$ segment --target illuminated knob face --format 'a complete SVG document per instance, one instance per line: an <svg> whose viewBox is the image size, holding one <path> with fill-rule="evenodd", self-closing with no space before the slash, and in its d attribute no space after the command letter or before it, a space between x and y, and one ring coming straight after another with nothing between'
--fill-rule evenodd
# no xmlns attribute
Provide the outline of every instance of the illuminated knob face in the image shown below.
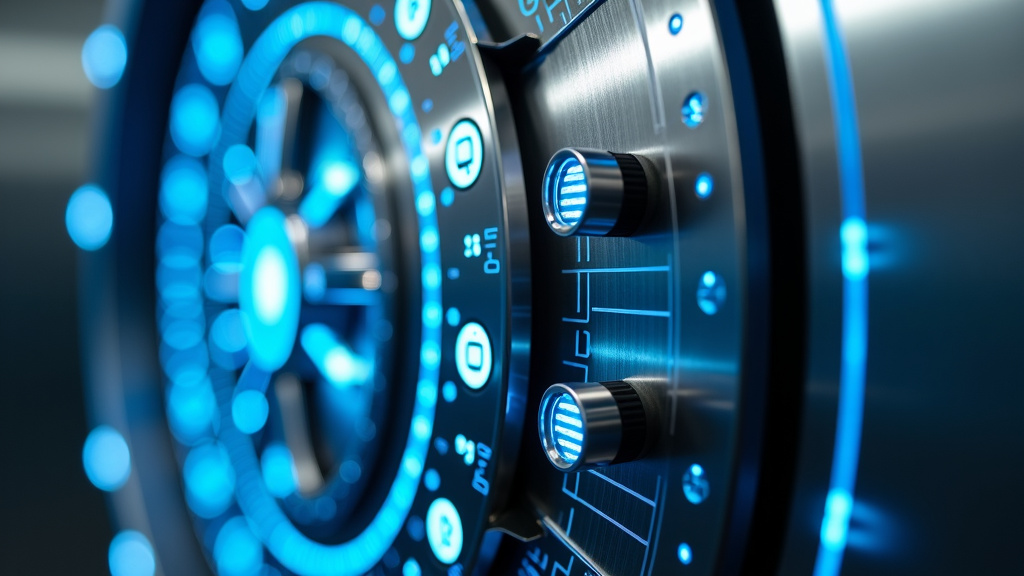
<svg viewBox="0 0 1024 576"><path fill-rule="evenodd" d="M602 151L565 148L555 153L549 163L544 177L542 204L545 219L552 231L561 236L581 235L586 236L628 236L636 232L648 216L649 194L648 177L640 160L635 156Z"/></svg>
<svg viewBox="0 0 1024 576"><path fill-rule="evenodd" d="M542 446L550 462L559 470L569 472L585 468L634 460L644 455L650 448L654 438L649 413L637 390L631 384L620 381L609 382L556 384L547 389L541 401L538 417L538 423Z"/></svg>

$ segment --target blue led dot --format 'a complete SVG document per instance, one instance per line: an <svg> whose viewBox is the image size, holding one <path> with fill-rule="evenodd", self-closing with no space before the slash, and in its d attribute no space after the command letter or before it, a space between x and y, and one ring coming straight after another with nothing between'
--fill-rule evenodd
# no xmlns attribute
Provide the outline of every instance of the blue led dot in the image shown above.
<svg viewBox="0 0 1024 576"><path fill-rule="evenodd" d="M845 219L840 230L840 237L842 248L842 267L844 276L849 280L858 281L864 279L867 275L869 266L868 247L868 230L863 219L855 217Z"/></svg>
<svg viewBox="0 0 1024 576"><path fill-rule="evenodd" d="M326 272L321 264L313 262L309 264L303 272L303 288L305 296L310 302L320 302L324 297L326 293Z"/></svg>
<svg viewBox="0 0 1024 576"><path fill-rule="evenodd" d="M454 402L457 397L458 388L452 381L448 381L444 383L442 389L442 393L444 400L450 403Z"/></svg>
<svg viewBox="0 0 1024 576"><path fill-rule="evenodd" d="M695 193L699 198L704 199L708 198L713 193L713 178L707 173L701 173L697 178L695 182Z"/></svg>
<svg viewBox="0 0 1024 576"><path fill-rule="evenodd" d="M377 26L382 24L386 16L385 9L381 5L377 4L372 6L369 12L369 18L370 22Z"/></svg>
<svg viewBox="0 0 1024 576"><path fill-rule="evenodd" d="M186 458L183 472L186 490L186 499L191 509L199 516L205 518L214 518L227 510L233 499L235 484L235 475L226 449L218 443L208 443L192 449Z"/></svg>
<svg viewBox="0 0 1024 576"><path fill-rule="evenodd" d="M440 488L441 478L437 470L433 469L428 469L424 475L424 486L431 492L438 490Z"/></svg>
<svg viewBox="0 0 1024 576"><path fill-rule="evenodd" d="M266 6L269 0L242 0L242 4L249 10L254 11L260 10Z"/></svg>
<svg viewBox="0 0 1024 576"><path fill-rule="evenodd" d="M704 95L698 92L694 92L687 96L684 100L681 111L683 121L688 127L693 128L697 127L704 121L706 110L706 99Z"/></svg>
<svg viewBox="0 0 1024 576"><path fill-rule="evenodd" d="M421 576L422 572L421 568L418 562L414 559L410 557L403 565L402 572L402 576Z"/></svg>
<svg viewBox="0 0 1024 576"><path fill-rule="evenodd" d="M212 148L220 134L219 106L216 98L207 86L199 84L191 84L182 88L174 95L171 105L170 131L172 139L177 148L187 154L198 157L207 154Z"/></svg>
<svg viewBox="0 0 1024 576"><path fill-rule="evenodd" d="M404 64L408 64L412 62L415 56L415 49L413 45L409 43L405 43L402 47L399 52L399 57L400 61Z"/></svg>
<svg viewBox="0 0 1024 576"><path fill-rule="evenodd" d="M91 483L98 488L105 491L115 491L125 484L129 477L131 468L130 452L127 443L121 434L109 426L98 426L90 432L84 444L82 456L84 469Z"/></svg>
<svg viewBox="0 0 1024 576"><path fill-rule="evenodd" d="M94 86L103 89L111 88L118 83L124 72L127 61L127 44L124 36L119 28L109 24L100 26L89 35L82 48L81 61L85 75Z"/></svg>
<svg viewBox="0 0 1024 576"><path fill-rule="evenodd" d="M261 456L261 470L265 486L271 495L278 498L285 498L294 492L297 488L297 472L295 468L293 458L289 449L280 443L272 443L265 448Z"/></svg>
<svg viewBox="0 0 1024 576"><path fill-rule="evenodd" d="M245 349L247 342L241 315L238 309L233 308L225 310L218 315L210 327L210 344L223 352L230 354L238 353Z"/></svg>
<svg viewBox="0 0 1024 576"><path fill-rule="evenodd" d="M246 434L253 434L262 429L268 419L269 408L266 396L258 390L244 390L236 395L232 402L232 419L237 429Z"/></svg>
<svg viewBox="0 0 1024 576"><path fill-rule="evenodd" d="M577 224L582 218L586 210L589 197L587 180L582 165L576 157L572 156L564 161L555 173L553 178L545 183L552 188L547 191L546 198L552 203L551 212L562 226L571 227Z"/></svg>
<svg viewBox="0 0 1024 576"><path fill-rule="evenodd" d="M209 240L208 254L211 262L215 264L236 267L241 267L242 252L245 236L245 232L239 227L231 223L220 227L214 231Z"/></svg>
<svg viewBox="0 0 1024 576"><path fill-rule="evenodd" d="M358 481L362 474L362 468L358 463L353 460L345 460L339 468L339 477L346 483L352 484Z"/></svg>
<svg viewBox="0 0 1024 576"><path fill-rule="evenodd" d="M444 439L440 437L436 437L434 441L434 447L437 452L442 456L446 455L449 449L449 443Z"/></svg>
<svg viewBox="0 0 1024 576"><path fill-rule="evenodd" d="M585 432L579 406L571 395L564 393L551 401L551 405L546 414L547 422L545 427L549 437L550 444L558 456L568 465L574 464L581 455L585 439Z"/></svg>
<svg viewBox="0 0 1024 576"><path fill-rule="evenodd" d="M260 573L263 563L263 548L261 543L250 529L246 520L241 517L234 517L226 522L217 535L214 545L214 558L218 573L222 576L255 576Z"/></svg>
<svg viewBox="0 0 1024 576"><path fill-rule="evenodd" d="M446 316L446 320L449 326L453 327L458 326L461 320L461 315L459 309L454 307L448 309Z"/></svg>
<svg viewBox="0 0 1024 576"><path fill-rule="evenodd" d="M455 197L455 192L449 187L447 187L442 190L440 197L440 200L443 206L450 206L453 204Z"/></svg>
<svg viewBox="0 0 1024 576"><path fill-rule="evenodd" d="M447 277L452 280L457 280L460 276L460 269L456 267L450 267L447 271Z"/></svg>
<svg viewBox="0 0 1024 576"><path fill-rule="evenodd" d="M207 173L201 162L181 154L171 159L165 164L161 173L161 182L159 199L161 211L166 219L178 224L198 224L206 215L208 195Z"/></svg>
<svg viewBox="0 0 1024 576"><path fill-rule="evenodd" d="M684 494L688 501L694 504L700 504L708 497L710 486L704 469L698 464L693 464L687 469L682 478L682 483Z"/></svg>
<svg viewBox="0 0 1024 576"><path fill-rule="evenodd" d="M412 540L416 542L421 542L425 536L425 525L421 517L415 515L411 515L406 524L406 530Z"/></svg>
<svg viewBox="0 0 1024 576"><path fill-rule="evenodd" d="M683 24L683 18L679 13L675 13L670 17L669 22L669 30L672 35L676 35L682 30Z"/></svg>
<svg viewBox="0 0 1024 576"><path fill-rule="evenodd" d="M69 199L65 215L65 223L69 234L74 243L82 249L92 251L103 247L109 239L112 231L113 221L113 211L109 199L103 190L94 185L84 185L76 190Z"/></svg>
<svg viewBox="0 0 1024 576"><path fill-rule="evenodd" d="M108 553L108 560L111 576L153 576L156 568L155 556L152 546L146 537L139 532L132 530L125 530L117 534L111 542Z"/></svg>
<svg viewBox="0 0 1024 576"><path fill-rule="evenodd" d="M421 105L421 109L425 112L429 113L433 108L433 100L428 98L423 101Z"/></svg>
<svg viewBox="0 0 1024 576"><path fill-rule="evenodd" d="M244 50L236 17L230 5L224 0L208 0L203 6L193 30L192 45L200 72L212 84L220 86L229 84L234 78L241 64Z"/></svg>
<svg viewBox="0 0 1024 576"><path fill-rule="evenodd" d="M711 271L707 271L702 276L697 289L697 302L701 310L708 315L713 315L717 313L726 300L726 288L725 283L721 276Z"/></svg>
<svg viewBox="0 0 1024 576"><path fill-rule="evenodd" d="M693 559L691 547L685 543L681 543L678 547L677 551L677 555L680 562L684 565L690 565Z"/></svg>

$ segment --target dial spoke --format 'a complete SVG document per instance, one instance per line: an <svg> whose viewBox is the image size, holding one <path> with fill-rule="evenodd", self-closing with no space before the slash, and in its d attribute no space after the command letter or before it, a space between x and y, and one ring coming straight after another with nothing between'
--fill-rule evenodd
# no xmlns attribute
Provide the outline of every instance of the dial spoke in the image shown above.
<svg viewBox="0 0 1024 576"><path fill-rule="evenodd" d="M306 326L302 331L300 341L303 349L316 366L323 377L334 386L341 388L366 383L370 376L372 369L370 363L356 354L345 344L341 342L330 328L323 324L315 323Z"/></svg>

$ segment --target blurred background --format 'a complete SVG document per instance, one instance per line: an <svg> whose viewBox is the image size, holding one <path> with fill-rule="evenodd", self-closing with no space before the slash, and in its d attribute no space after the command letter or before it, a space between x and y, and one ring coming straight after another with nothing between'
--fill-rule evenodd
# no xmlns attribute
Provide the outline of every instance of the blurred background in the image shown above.
<svg viewBox="0 0 1024 576"><path fill-rule="evenodd" d="M64 212L69 195L89 178L90 140L93 127L92 103L96 93L82 71L80 56L83 41L103 19L103 0L0 0L0 575L106 574L106 550L112 534L102 493L92 488L81 466L81 448L88 430L80 372L76 288L76 250L65 231Z"/></svg>

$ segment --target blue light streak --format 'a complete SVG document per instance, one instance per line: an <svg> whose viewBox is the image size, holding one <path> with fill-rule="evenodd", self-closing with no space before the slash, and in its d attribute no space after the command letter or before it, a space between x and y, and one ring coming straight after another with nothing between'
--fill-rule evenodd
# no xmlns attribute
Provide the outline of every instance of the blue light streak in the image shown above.
<svg viewBox="0 0 1024 576"><path fill-rule="evenodd" d="M103 190L95 185L87 184L77 189L70 197L65 214L65 222L67 230L73 242L83 250L93 251L103 247L109 239L112 232L113 222L113 211L109 198Z"/></svg>
<svg viewBox="0 0 1024 576"><path fill-rule="evenodd" d="M121 30L115 26L107 24L99 27L88 36L82 48L81 61L84 73L90 82L99 89L107 89L116 85L122 77L127 63L127 42Z"/></svg>
<svg viewBox="0 0 1024 576"><path fill-rule="evenodd" d="M312 323L303 328L300 339L301 345L303 349L316 366L323 377L335 387L342 388L366 383L372 374L372 367L370 363L356 355L349 347L340 342L332 330L324 324Z"/></svg>
<svg viewBox="0 0 1024 576"><path fill-rule="evenodd" d="M231 6L224 0L207 0L203 5L193 30L192 45L198 67L204 78L212 84L219 86L228 85L234 78L243 58L243 47L237 20Z"/></svg>
<svg viewBox="0 0 1024 576"><path fill-rule="evenodd" d="M838 412L828 495L823 516L818 553L815 561L814 576L839 576L846 544L858 464L863 418L868 329L868 260L865 197L861 148L852 74L841 29L831 0L820 0L826 39L824 47L836 138L843 222L840 231L843 277L842 341Z"/></svg>
<svg viewBox="0 0 1024 576"><path fill-rule="evenodd" d="M314 170L314 180L312 188L304 197L298 209L298 213L312 229L320 228L329 221L345 199L360 181L361 174L358 168L349 161L333 161L328 162Z"/></svg>
<svg viewBox="0 0 1024 576"><path fill-rule="evenodd" d="M130 476L131 466L131 460L129 448L123 436L114 429L108 426L101 425L93 429L88 435L83 447L82 458L85 471L88 478L93 485L102 490L110 492L117 490L125 484Z"/></svg>
<svg viewBox="0 0 1024 576"><path fill-rule="evenodd" d="M154 576L156 568L155 555L152 546L147 538L139 532L132 530L125 530L120 532L112 539L108 553L108 562L111 576Z"/></svg>

